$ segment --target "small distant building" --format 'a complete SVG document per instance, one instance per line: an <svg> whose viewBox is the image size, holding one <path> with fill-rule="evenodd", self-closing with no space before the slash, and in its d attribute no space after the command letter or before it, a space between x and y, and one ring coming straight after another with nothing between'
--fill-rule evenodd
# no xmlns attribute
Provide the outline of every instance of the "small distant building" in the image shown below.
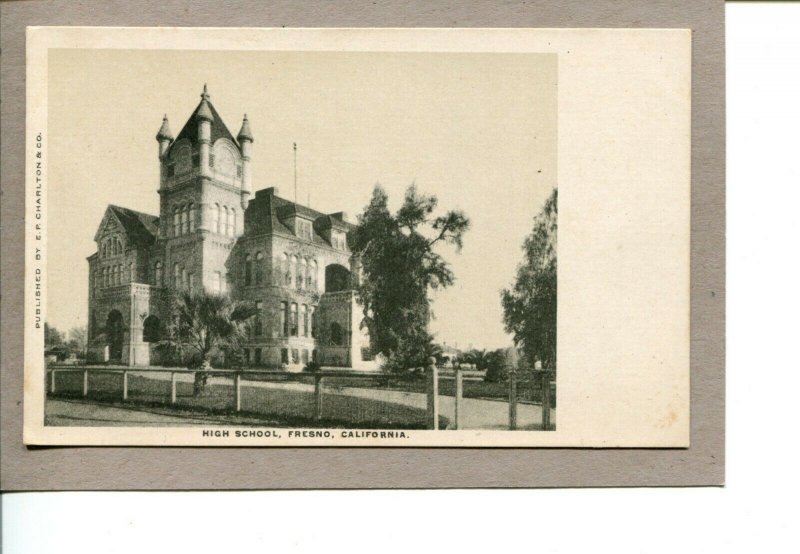
<svg viewBox="0 0 800 554"><path fill-rule="evenodd" d="M246 114L236 138L231 134L204 89L201 100L177 136L173 138L166 115L157 134L160 180L158 191L161 206L157 216L110 204L94 236L98 250L89 257L89 353L95 360L137 366L162 363L156 344L160 341L164 323L172 320L168 299L170 291L205 289L253 302L258 310L249 338L238 356L246 365L300 369L312 360L324 365L372 369L368 336L360 329L361 309L354 298L360 264L348 248L348 233L354 228L342 212L323 213L280 196L277 188L266 188L253 193L251 167L252 145L255 140Z"/></svg>

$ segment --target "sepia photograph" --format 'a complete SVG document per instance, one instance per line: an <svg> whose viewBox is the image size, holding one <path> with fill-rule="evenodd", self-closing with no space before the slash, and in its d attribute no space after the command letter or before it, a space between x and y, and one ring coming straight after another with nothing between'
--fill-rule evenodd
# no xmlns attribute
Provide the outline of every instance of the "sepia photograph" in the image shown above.
<svg viewBox="0 0 800 554"><path fill-rule="evenodd" d="M46 51L46 131L35 130L34 165L34 213L41 226L29 238L42 243L34 327L40 334L40 423L59 437L76 430L87 442L140 443L150 430L186 429L199 444L310 445L505 445L500 437L517 434L507 445L535 444L537 436L558 431L559 246L559 54L551 52L266 49L50 47Z"/></svg>

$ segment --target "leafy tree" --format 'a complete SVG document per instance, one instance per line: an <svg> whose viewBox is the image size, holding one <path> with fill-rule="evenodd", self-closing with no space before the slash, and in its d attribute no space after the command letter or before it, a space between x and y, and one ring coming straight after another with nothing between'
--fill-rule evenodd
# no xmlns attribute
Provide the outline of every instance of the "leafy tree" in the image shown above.
<svg viewBox="0 0 800 554"><path fill-rule="evenodd" d="M167 336L165 342L180 352L195 352L198 357L200 369L206 370L211 368L211 354L215 349L228 350L235 350L239 348L241 341L247 337L249 319L258 313L253 303L232 300L228 295L213 293L204 291L192 293L183 290L173 298L172 312L175 317L173 322L167 326ZM200 372L195 374L194 395L199 395L206 387L208 374Z"/></svg>
<svg viewBox="0 0 800 554"><path fill-rule="evenodd" d="M82 326L78 327L73 327L68 333L68 347L72 351L82 355L86 353L87 339L87 330L86 326Z"/></svg>
<svg viewBox="0 0 800 554"><path fill-rule="evenodd" d="M556 247L557 241L557 189L555 189L545 203L542 210L534 219L532 232L524 241L524 259L517 271L516 282L512 289L502 290L501 297L504 313L504 322L506 330L513 334L515 344L522 347L527 363L532 367L535 361L540 360L545 369L556 369L557 257Z"/></svg>
<svg viewBox="0 0 800 554"><path fill-rule="evenodd" d="M505 381L508 377L508 372L512 369L512 365L505 349L498 349L485 354L486 374L484 379L488 382L498 382Z"/></svg>
<svg viewBox="0 0 800 554"><path fill-rule="evenodd" d="M469 229L469 220L461 211L453 210L439 216L432 215L438 203L435 197L419 193L414 185L408 188L402 207L394 215L388 210L388 195L380 185L376 185L370 203L359 217L358 225L351 235L351 248L361 261L362 276L357 293L364 310L363 324L369 330L372 350L385 356L390 369L399 370L425 366L428 358L436 354L432 338L427 329L431 315L429 293L431 289L445 288L455 281L449 265L436 250L438 244L451 244L460 252L464 233Z"/></svg>
<svg viewBox="0 0 800 554"><path fill-rule="evenodd" d="M64 334L56 328L52 326L45 322L44 327L44 343L46 348L48 348L56 346L60 346L64 344Z"/></svg>

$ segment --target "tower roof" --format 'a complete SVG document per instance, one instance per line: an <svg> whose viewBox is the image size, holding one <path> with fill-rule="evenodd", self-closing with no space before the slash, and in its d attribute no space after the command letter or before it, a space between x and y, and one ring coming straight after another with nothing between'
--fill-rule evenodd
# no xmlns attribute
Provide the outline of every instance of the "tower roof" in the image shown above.
<svg viewBox="0 0 800 554"><path fill-rule="evenodd" d="M249 125L249 122L246 114L245 113L243 120L241 128L236 138L241 142L243 140L248 140L253 143L254 139Z"/></svg>
<svg viewBox="0 0 800 554"><path fill-rule="evenodd" d="M210 121L211 135L210 139L212 144L219 138L225 138L231 141L234 145L238 146L238 142L233 136L212 104L206 88L205 87L200 102L190 116L177 137L174 144L183 139L187 139L194 143L198 143L198 127L200 119L203 118Z"/></svg>
<svg viewBox="0 0 800 554"><path fill-rule="evenodd" d="M162 124L156 136L156 140L160 141L164 139L172 141L174 137L173 136L170 130L168 119L166 113L163 119Z"/></svg>

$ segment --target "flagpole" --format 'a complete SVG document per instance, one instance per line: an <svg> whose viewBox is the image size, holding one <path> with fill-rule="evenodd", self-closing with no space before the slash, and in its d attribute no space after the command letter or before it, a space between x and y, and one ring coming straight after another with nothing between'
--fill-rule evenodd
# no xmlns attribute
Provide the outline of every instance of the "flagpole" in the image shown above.
<svg viewBox="0 0 800 554"><path fill-rule="evenodd" d="M296 142L293 143L294 159L294 201L297 205L297 146Z"/></svg>

